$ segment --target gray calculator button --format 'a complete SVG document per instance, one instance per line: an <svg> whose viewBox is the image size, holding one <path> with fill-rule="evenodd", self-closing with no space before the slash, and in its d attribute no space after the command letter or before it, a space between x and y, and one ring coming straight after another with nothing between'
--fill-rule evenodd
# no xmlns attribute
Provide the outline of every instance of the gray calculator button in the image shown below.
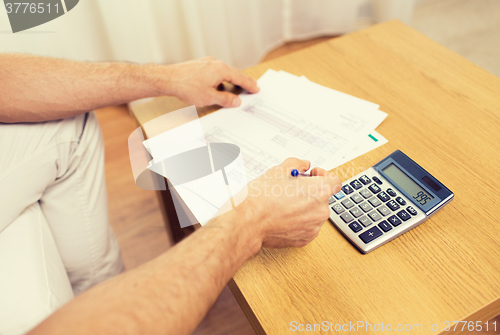
<svg viewBox="0 0 500 335"><path fill-rule="evenodd" d="M365 199L362 196L356 193L352 197L351 195L351 200L355 203L357 204L363 201Z"/></svg>
<svg viewBox="0 0 500 335"><path fill-rule="evenodd" d="M358 206L365 212L369 212L373 207L368 203L366 202L364 202Z"/></svg>
<svg viewBox="0 0 500 335"><path fill-rule="evenodd" d="M346 199L342 201L342 203L346 209L348 209L354 206L354 204L349 200L351 199Z"/></svg>
<svg viewBox="0 0 500 335"><path fill-rule="evenodd" d="M373 198L368 200L372 206L376 207L380 205L381 203L381 201L376 197Z"/></svg>
<svg viewBox="0 0 500 335"><path fill-rule="evenodd" d="M335 202L336 200L334 196L331 196L329 199L329 205Z"/></svg>
<svg viewBox="0 0 500 335"><path fill-rule="evenodd" d="M357 220L365 227L367 227L372 224L372 222L366 215L364 215L362 216Z"/></svg>
<svg viewBox="0 0 500 335"><path fill-rule="evenodd" d="M373 195L369 190L365 188L366 189L361 190L360 193L365 199L369 198Z"/></svg>
<svg viewBox="0 0 500 335"><path fill-rule="evenodd" d="M362 210L360 208L356 207L352 209L351 208L350 213L356 218L357 218L364 214Z"/></svg>
<svg viewBox="0 0 500 335"><path fill-rule="evenodd" d="M335 212L336 214L340 214L340 213L344 212L344 208L339 204L338 203L336 204L335 205L331 207Z"/></svg>
<svg viewBox="0 0 500 335"><path fill-rule="evenodd" d="M351 215L350 213L346 212L340 215L340 216L345 223L348 223L354 220L354 219Z"/></svg>
<svg viewBox="0 0 500 335"><path fill-rule="evenodd" d="M368 214L368 215L372 220L376 222L377 221L381 219L382 218L380 214L375 210L374 210L369 213Z"/></svg>
<svg viewBox="0 0 500 335"><path fill-rule="evenodd" d="M391 212L391 210L385 205L383 205L379 207L378 210L383 216L386 216L390 214Z"/></svg>

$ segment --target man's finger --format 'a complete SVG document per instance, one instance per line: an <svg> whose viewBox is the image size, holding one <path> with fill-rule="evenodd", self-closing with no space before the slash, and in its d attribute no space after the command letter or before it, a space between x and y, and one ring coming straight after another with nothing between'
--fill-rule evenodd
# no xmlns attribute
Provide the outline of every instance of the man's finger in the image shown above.
<svg viewBox="0 0 500 335"><path fill-rule="evenodd" d="M280 166L285 168L286 170L286 174L289 175L293 169L297 169L299 172L303 172L307 171L310 167L311 163L309 161L297 159L298 158L287 158L284 162L279 165Z"/></svg>
<svg viewBox="0 0 500 335"><path fill-rule="evenodd" d="M310 171L310 175L313 176L325 176L327 175L327 171L324 169L318 167L315 167Z"/></svg>
<svg viewBox="0 0 500 335"><path fill-rule="evenodd" d="M240 98L236 95L232 93L228 92L220 91L215 91L213 96L212 103L215 104L219 105L223 107L236 107L240 106L241 102Z"/></svg>
<svg viewBox="0 0 500 335"><path fill-rule="evenodd" d="M256 93L260 90L257 84L256 80L242 73L242 72L231 66L228 66L227 75L226 73L225 80L230 82L235 85L239 86L251 93Z"/></svg>

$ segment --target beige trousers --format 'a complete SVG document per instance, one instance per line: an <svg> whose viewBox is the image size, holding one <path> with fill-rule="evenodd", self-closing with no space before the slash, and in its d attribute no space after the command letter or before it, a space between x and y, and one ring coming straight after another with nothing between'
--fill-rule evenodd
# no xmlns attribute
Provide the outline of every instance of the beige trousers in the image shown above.
<svg viewBox="0 0 500 335"><path fill-rule="evenodd" d="M102 134L95 115L91 113L57 121L27 124L0 124L0 335L20 334L30 329L75 295L119 273L124 270L117 241L108 223L107 198L104 171L104 151Z"/></svg>

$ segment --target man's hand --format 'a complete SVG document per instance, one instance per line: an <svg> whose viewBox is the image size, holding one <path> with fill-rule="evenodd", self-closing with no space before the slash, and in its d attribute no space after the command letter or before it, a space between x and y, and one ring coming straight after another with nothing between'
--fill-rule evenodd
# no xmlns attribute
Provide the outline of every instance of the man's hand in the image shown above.
<svg viewBox="0 0 500 335"><path fill-rule="evenodd" d="M259 90L255 79L247 76L235 68L211 57L206 57L201 59L165 66L166 72L165 81L158 81L164 85L166 94L176 96L188 104L199 106L203 106L216 104L225 107L235 107L239 106L241 102L238 96L229 92L220 91L216 89L221 83L225 81L241 87L251 93L257 93ZM162 76L162 71L158 71L158 75Z"/></svg>
<svg viewBox="0 0 500 335"><path fill-rule="evenodd" d="M291 170L296 169L300 172L307 171L310 167L310 162L293 158L289 158L279 165L269 170L262 176L249 183L247 198L234 210L241 216L246 218L245 222L250 222L258 228L257 238L262 238L262 246L271 248L290 247L302 247L314 239L319 233L321 227L330 215L328 204L329 197L341 190L342 185L340 179L334 174L317 167L311 170L311 177L291 177Z"/></svg>

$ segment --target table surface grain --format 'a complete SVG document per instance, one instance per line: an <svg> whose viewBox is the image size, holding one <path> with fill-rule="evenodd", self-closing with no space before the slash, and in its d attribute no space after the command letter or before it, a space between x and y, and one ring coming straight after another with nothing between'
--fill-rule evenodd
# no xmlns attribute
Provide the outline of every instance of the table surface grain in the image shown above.
<svg viewBox="0 0 500 335"><path fill-rule="evenodd" d="M230 287L258 334L291 334L290 323L317 324L326 321L338 324L360 321L376 324L422 324L421 334L452 334L467 333L460 330L443 332L444 321L486 321L500 313L500 234L498 190L500 186L500 79L398 21L391 21L314 46L255 66L243 71L257 79L268 69L283 70L299 76L303 75L320 84L378 104L389 115L377 129L390 142L336 169L341 179L347 179L373 165L398 148L421 165L455 193L454 200L421 225L367 255L362 255L328 222L324 225L318 238L302 249L263 249L243 266L230 283ZM140 124L162 114L186 106L174 98L161 98L133 109ZM200 115L215 111L216 107L199 108ZM429 323L439 322L439 331L429 330ZM360 330L355 334L372 334L368 331ZM339 335L353 332L340 330Z"/></svg>

